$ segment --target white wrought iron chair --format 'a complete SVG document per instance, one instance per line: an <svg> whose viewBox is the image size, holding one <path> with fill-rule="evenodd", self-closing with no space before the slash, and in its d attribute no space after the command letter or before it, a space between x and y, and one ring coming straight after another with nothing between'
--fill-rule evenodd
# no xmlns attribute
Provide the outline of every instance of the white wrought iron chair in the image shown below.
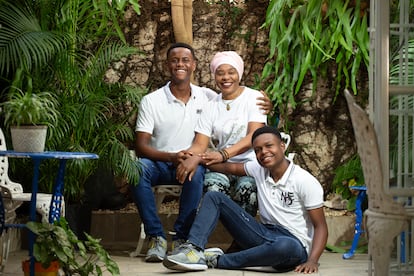
<svg viewBox="0 0 414 276"><path fill-rule="evenodd" d="M182 185L162 184L152 188L155 195L156 205L158 212L159 212L161 206L166 196L180 197L182 189ZM141 223L140 228L140 234L137 246L135 250L129 254L132 257L140 256L144 254L141 253L144 242L145 242L146 236L144 229L144 225L145 224ZM290 144L291 140L291 136L287 133L281 132L282 139L285 143L287 149ZM290 161L294 159L295 153L288 153L287 157ZM174 232L169 232L169 234L174 234ZM134 152L132 154L136 155Z"/></svg>
<svg viewBox="0 0 414 276"><path fill-rule="evenodd" d="M391 251L393 247L394 238L406 228L408 223L409 217L405 209L401 203L395 201L391 195L386 194L383 185L383 176L378 144L374 128L365 111L359 106L355 102L350 92L345 90L345 95L350 113L356 141L360 158L367 190L368 202L368 208L364 214L366 218L366 227L368 235L368 247L374 266L374 274L377 276L384 276L389 275L389 268ZM371 276L371 264L368 271Z"/></svg>

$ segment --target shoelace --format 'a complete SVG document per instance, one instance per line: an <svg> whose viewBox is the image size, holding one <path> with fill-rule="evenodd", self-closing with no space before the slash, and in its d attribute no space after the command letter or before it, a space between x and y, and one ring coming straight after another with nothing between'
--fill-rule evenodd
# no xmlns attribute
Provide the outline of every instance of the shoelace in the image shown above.
<svg viewBox="0 0 414 276"><path fill-rule="evenodd" d="M208 254L206 255L205 253L205 259L206 263L209 268L216 268L217 264L217 262L218 254L217 254L211 253L213 254Z"/></svg>
<svg viewBox="0 0 414 276"><path fill-rule="evenodd" d="M152 248L155 248L159 246L162 247L163 247L162 244L162 239L159 237L152 239L152 243L150 244L154 245L150 247Z"/></svg>
<svg viewBox="0 0 414 276"><path fill-rule="evenodd" d="M179 245L178 249L179 247L180 251L189 252L187 251L192 251L193 249L196 250L196 249L192 244L188 243L184 243L180 245Z"/></svg>

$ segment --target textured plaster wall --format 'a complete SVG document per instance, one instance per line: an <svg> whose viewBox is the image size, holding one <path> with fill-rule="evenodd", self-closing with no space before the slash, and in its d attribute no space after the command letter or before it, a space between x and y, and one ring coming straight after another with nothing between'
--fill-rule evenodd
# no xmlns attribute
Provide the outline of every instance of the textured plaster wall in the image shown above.
<svg viewBox="0 0 414 276"><path fill-rule="evenodd" d="M332 77L328 77L317 84L316 93L313 93L311 87L307 87L294 97L299 106L289 114L290 127L289 131L293 139L290 150L296 152L295 162L308 169L317 177L324 187L326 193L331 192L330 188L334 175L334 169L345 160L354 154L355 148L352 129L347 113L347 109L344 98L340 95L334 100ZM267 31L261 27L265 19L268 1L247 1L234 9L222 4L209 5L203 1L195 0L193 4L193 45L195 49L198 61L197 69L194 76L194 83L215 89L215 84L209 69L209 63L212 57L217 51L228 50L236 50L245 60L245 70L242 81L246 85L251 86L255 84L255 77L259 76L268 56L269 50L267 46L268 36ZM164 66L167 47L174 41L170 11L170 3L166 1L147 0L139 2L142 6L141 15L137 15L131 10L127 12L124 25L124 30L128 43L138 48L142 53L113 63L106 76L110 82L124 82L136 86L147 87L150 92L165 84L169 77Z"/></svg>

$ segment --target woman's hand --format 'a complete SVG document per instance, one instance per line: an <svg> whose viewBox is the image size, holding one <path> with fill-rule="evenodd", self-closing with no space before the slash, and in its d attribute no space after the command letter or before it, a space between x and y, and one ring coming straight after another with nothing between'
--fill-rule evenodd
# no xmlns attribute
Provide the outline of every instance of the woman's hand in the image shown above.
<svg viewBox="0 0 414 276"><path fill-rule="evenodd" d="M222 163L224 160L224 158L222 154L218 151L213 151L209 152L206 152L202 154L200 154L200 156L202 159L204 164L207 166L219 163Z"/></svg>
<svg viewBox="0 0 414 276"><path fill-rule="evenodd" d="M273 110L273 104L270 99L264 91L260 91L263 95L263 97L257 97L257 103L266 115L270 114Z"/></svg>

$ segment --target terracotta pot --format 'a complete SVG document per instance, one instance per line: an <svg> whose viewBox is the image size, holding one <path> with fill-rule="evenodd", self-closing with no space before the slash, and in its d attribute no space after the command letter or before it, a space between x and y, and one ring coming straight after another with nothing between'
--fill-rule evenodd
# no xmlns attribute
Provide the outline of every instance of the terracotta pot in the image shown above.
<svg viewBox="0 0 414 276"><path fill-rule="evenodd" d="M50 266L46 268L43 267L41 263L35 262L35 276L57 276L58 274L59 269L59 265L58 261L54 261L52 262L51 262ZM29 276L30 274L30 260L25 260L23 261L22 262L22 268L25 276Z"/></svg>

